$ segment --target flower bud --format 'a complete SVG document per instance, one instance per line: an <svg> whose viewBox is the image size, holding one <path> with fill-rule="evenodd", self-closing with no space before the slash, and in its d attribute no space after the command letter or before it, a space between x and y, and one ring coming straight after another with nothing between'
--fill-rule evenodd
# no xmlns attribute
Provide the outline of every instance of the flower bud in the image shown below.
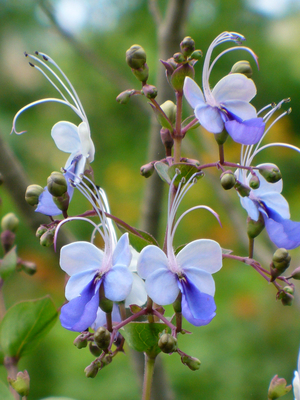
<svg viewBox="0 0 300 400"><path fill-rule="evenodd" d="M247 78L251 78L253 72L251 66L249 62L245 60L241 61L240 61L234 64L231 69L231 73L237 73L244 74Z"/></svg>
<svg viewBox="0 0 300 400"><path fill-rule="evenodd" d="M93 356L98 357L101 355L102 351L97 345L91 342L89 342L89 350Z"/></svg>
<svg viewBox="0 0 300 400"><path fill-rule="evenodd" d="M177 107L172 101L168 100L167 100L160 106L172 124L174 124L176 120Z"/></svg>
<svg viewBox="0 0 300 400"><path fill-rule="evenodd" d="M131 90L127 90L122 92L117 96L116 101L121 104L127 104L129 102L130 98L135 92L135 90L133 89Z"/></svg>
<svg viewBox="0 0 300 400"><path fill-rule="evenodd" d="M265 226L265 224L263 216L260 212L259 214L259 217L257 221L252 220L250 217L247 217L247 232L248 236L250 239L254 239L256 237L261 233Z"/></svg>
<svg viewBox="0 0 300 400"><path fill-rule="evenodd" d="M81 349L86 347L88 343L87 338L86 340L86 335L82 334L78 335L80 336L77 336L73 343L78 349Z"/></svg>
<svg viewBox="0 0 300 400"><path fill-rule="evenodd" d="M18 372L16 376L16 380L9 377L7 378L9 383L16 392L22 397L26 397L29 395L30 383L30 378L28 373L25 369L24 372Z"/></svg>
<svg viewBox="0 0 300 400"><path fill-rule="evenodd" d="M228 137L228 135L227 131L223 130L222 132L215 134L214 133L214 138L218 144L219 145L223 145L226 141Z"/></svg>
<svg viewBox="0 0 300 400"><path fill-rule="evenodd" d="M104 288L103 284L101 284L100 289L99 296L100 298L99 305L103 312L104 311L106 313L111 313L113 308L113 302L105 297Z"/></svg>
<svg viewBox="0 0 300 400"><path fill-rule="evenodd" d="M37 230L36 233L36 237L40 238L44 233L48 230L47 227L43 226L42 224Z"/></svg>
<svg viewBox="0 0 300 400"><path fill-rule="evenodd" d="M7 213L1 220L1 227L2 231L6 231L7 230L13 232L15 232L17 229L19 224L19 220L15 215L14 213Z"/></svg>
<svg viewBox="0 0 300 400"><path fill-rule="evenodd" d="M247 186L238 181L236 181L235 188L242 197L248 197L250 193L251 189Z"/></svg>
<svg viewBox="0 0 300 400"><path fill-rule="evenodd" d="M2 232L0 236L1 242L1 244L3 248L5 253L6 253L13 247L15 240L16 235L12 232L8 230L6 230Z"/></svg>
<svg viewBox="0 0 300 400"><path fill-rule="evenodd" d="M97 366L95 363L91 363L90 365L86 367L84 371L86 375L87 378L92 378L96 377L97 374L99 370L98 364Z"/></svg>
<svg viewBox="0 0 300 400"><path fill-rule="evenodd" d="M143 67L146 62L146 53L144 49L139 45L135 45L131 46L126 52L126 61L130 68L134 69L138 69L142 67Z"/></svg>
<svg viewBox="0 0 300 400"><path fill-rule="evenodd" d="M141 68L137 69L132 69L133 74L135 75L138 80L142 82L146 82L148 78L149 74L149 68L147 64L145 63Z"/></svg>
<svg viewBox="0 0 300 400"><path fill-rule="evenodd" d="M162 334L158 342L158 345L162 352L167 353L172 353L177 350L177 339L172 336L171 334L165 333L163 334Z"/></svg>
<svg viewBox="0 0 300 400"><path fill-rule="evenodd" d="M291 276L293 279L300 280L300 266L298 267L292 272Z"/></svg>
<svg viewBox="0 0 300 400"><path fill-rule="evenodd" d="M51 230L47 230L40 238L40 243L42 246L49 247L53 244L54 240L54 236L55 230L53 229L49 229Z"/></svg>
<svg viewBox="0 0 300 400"><path fill-rule="evenodd" d="M223 172L220 177L221 186L226 190L233 188L236 182L236 180L235 176L233 172L229 170L228 170L224 172Z"/></svg>
<svg viewBox="0 0 300 400"><path fill-rule="evenodd" d="M62 196L58 197L52 196L53 201L58 208L62 211L67 211L69 204L70 198L68 192L65 192Z"/></svg>
<svg viewBox="0 0 300 400"><path fill-rule="evenodd" d="M162 128L160 131L161 138L162 142L165 147L166 150L171 150L174 144L174 141L171 135L169 130L165 128Z"/></svg>
<svg viewBox="0 0 300 400"><path fill-rule="evenodd" d="M200 360L194 357L188 356L189 355L184 355L182 356L181 357L181 362L185 365L189 367L192 371L195 371L199 369L201 364Z"/></svg>
<svg viewBox="0 0 300 400"><path fill-rule="evenodd" d="M291 306L293 302L294 298L295 297L291 294L287 292L281 292L278 297L281 301L284 306Z"/></svg>
<svg viewBox="0 0 300 400"><path fill-rule="evenodd" d="M25 194L25 199L28 204L32 206L34 206L38 204L39 200L39 196L43 193L44 189L41 186L37 185L34 184L27 187Z"/></svg>
<svg viewBox="0 0 300 400"><path fill-rule="evenodd" d="M142 91L147 98L150 99L154 99L157 95L158 92L156 87L155 86L146 84L145 86L144 84Z"/></svg>
<svg viewBox="0 0 300 400"><path fill-rule="evenodd" d="M183 54L179 52L177 54L176 52L173 56L174 61L178 64L181 63L185 62L185 58Z"/></svg>
<svg viewBox="0 0 300 400"><path fill-rule="evenodd" d="M101 327L97 329L94 335L94 340L99 349L105 350L108 348L110 341L111 336L109 331L104 327Z"/></svg>
<svg viewBox="0 0 300 400"><path fill-rule="evenodd" d="M141 175L147 178L151 176L153 174L154 170L154 164L151 162L147 164L142 166L140 169L140 171Z"/></svg>
<svg viewBox="0 0 300 400"><path fill-rule="evenodd" d="M47 187L49 192L52 196L59 197L66 193L67 191L67 184L66 180L64 176L61 172L56 172L56 171L51 173L47 180Z"/></svg>
<svg viewBox="0 0 300 400"><path fill-rule="evenodd" d="M274 268L282 273L289 267L291 259L291 257L286 249L282 248L278 248L273 255L272 262Z"/></svg>
<svg viewBox="0 0 300 400"><path fill-rule="evenodd" d="M268 399L270 400L274 400L285 395L287 393L292 389L292 385L287 386L287 381L283 378L279 378L276 374L272 379L269 386L268 393Z"/></svg>
<svg viewBox="0 0 300 400"><path fill-rule="evenodd" d="M21 262L20 266L25 273L29 275L34 275L36 273L37 269L37 267L35 263L27 261L23 261L25 262Z"/></svg>
<svg viewBox="0 0 300 400"><path fill-rule="evenodd" d="M190 58L198 61L199 60L203 57L203 54L201 50L195 50L190 56Z"/></svg>
<svg viewBox="0 0 300 400"><path fill-rule="evenodd" d="M112 362L112 356L108 354L106 356L101 359L102 364L101 368L102 368L108 365Z"/></svg>
<svg viewBox="0 0 300 400"><path fill-rule="evenodd" d="M266 166L259 168L259 171L262 176L270 183L275 183L279 181L282 177L280 170L276 166L266 165Z"/></svg>
<svg viewBox="0 0 300 400"><path fill-rule="evenodd" d="M176 68L174 72L172 73L170 81L172 86L176 92L182 92L185 78L186 77L194 78L194 69L189 63L185 63Z"/></svg>
<svg viewBox="0 0 300 400"><path fill-rule="evenodd" d="M256 175L252 175L249 182L249 186L253 189L258 189L260 185L260 183L259 179Z"/></svg>
<svg viewBox="0 0 300 400"><path fill-rule="evenodd" d="M194 51L195 49L195 43L193 39L189 36L188 36L184 38L180 44L180 47L182 54L186 57L190 56Z"/></svg>

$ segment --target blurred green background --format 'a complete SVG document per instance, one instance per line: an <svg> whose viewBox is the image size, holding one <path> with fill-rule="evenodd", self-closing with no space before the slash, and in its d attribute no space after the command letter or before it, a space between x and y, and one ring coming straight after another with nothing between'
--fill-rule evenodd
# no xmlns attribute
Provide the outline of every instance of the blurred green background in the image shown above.
<svg viewBox="0 0 300 400"><path fill-rule="evenodd" d="M18 119L17 130L28 130L23 136L9 135L14 115L24 105L44 97L56 97L56 92L38 71L29 67L23 53L37 50L47 53L59 64L75 87L88 116L97 157L92 165L97 183L106 190L113 214L135 226L139 225L141 206L146 180L138 174L140 166L148 162L147 152L151 112L145 111L146 99L141 97L133 98L127 106L117 104L115 98L123 89L140 88L125 61L125 51L133 44L138 43L146 49L150 71L149 83L154 84L158 69L163 68L157 58L157 37L155 25L146 0L54 0L47 2L32 0L0 0L0 133L25 169L31 183L45 184L48 175L65 164L67 155L57 150L50 136L51 127L61 119L79 123L72 111L59 104L43 104L27 111ZM296 292L294 304L286 308L275 299L276 291L249 267L225 260L223 269L215 276L217 316L207 327L194 328L187 323L183 326L194 334L179 337L179 345L182 350L200 359L202 363L200 371L192 372L182 365L177 354L162 357L175 398L180 400L209 399L266 399L269 381L276 373L291 382L296 365L300 340L299 297ZM260 70L256 69L247 52L229 53L216 64L211 77L212 87L241 58L252 62L258 94L252 103L259 109L269 103L291 96L293 112L278 122L269 133L266 142L275 141L290 142L299 147L300 105L300 1L212 0L191 0L185 34L194 37L197 47L205 53L212 40L223 31L237 31L247 38L246 45L252 48L259 58ZM59 322L31 355L21 360L20 369L28 369L32 381L29 399L36 400L50 395L67 396L78 400L105 399L140 399L140 389L129 350L126 355L121 354L93 380L85 378L83 370L93 359L87 349L77 350L72 343L77 334L63 330ZM220 214L223 228L206 211L196 211L183 220L175 240L176 246L197 238L214 238L222 247L232 249L238 254L247 255L247 247L242 233L247 213L241 208L236 194L222 191L218 184L218 171L207 174L187 196L181 209L198 204L210 205ZM32 277L22 274L11 277L4 287L6 308L21 300L42 297L49 292L58 308L64 303L64 276L52 251L40 246L34 232L30 231L4 184L0 189L2 215L12 210L22 219L17 239L19 256L37 262L38 272ZM299 194L300 157L298 153L277 147L261 153L256 162L272 162L280 166L284 181L284 195L290 203L292 219L300 221ZM182 154L206 162L219 158L212 134L197 129L187 135ZM255 257L267 268L275 249L264 231L258 240ZM78 239L89 239L89 227L81 223L71 222L68 227ZM225 146L226 158L238 163L240 148L229 139ZM77 194L72 202L71 212L76 214L88 208L88 203ZM300 264L300 255L298 249L292 251L291 271ZM196 65L196 79L200 80L203 61ZM161 216L161 242L164 234L165 215ZM163 14L167 1L157 2ZM188 116L191 110L185 101L184 115ZM5 370L0 366L0 377L5 380ZM48 10L54 16L57 26L50 20ZM285 398L293 399L290 392Z"/></svg>

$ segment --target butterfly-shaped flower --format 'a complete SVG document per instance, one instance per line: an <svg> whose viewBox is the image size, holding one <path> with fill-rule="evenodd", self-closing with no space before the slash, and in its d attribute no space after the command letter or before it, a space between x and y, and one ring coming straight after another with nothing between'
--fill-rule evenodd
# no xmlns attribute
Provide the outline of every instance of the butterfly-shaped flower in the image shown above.
<svg viewBox="0 0 300 400"><path fill-rule="evenodd" d="M219 81L211 91L209 83L209 78L213 67L218 59L227 52L238 49L242 49L248 51L254 58L257 63L257 58L251 49L244 47L237 47L228 49L219 54L211 64L210 62L212 53L215 47L227 41L232 41L239 44L246 39L243 36L234 32L223 32L210 45L205 58L202 77L203 87L203 92L193 79L185 77L184 90L184 94L190 105L194 108L195 116L203 127L214 134L221 133L224 127L234 141L244 144L252 144L257 143L263 134L265 125L262 118L258 118L255 108L249 103L256 94L256 88L254 82L243 74L237 73L233 73L226 76Z"/></svg>
<svg viewBox="0 0 300 400"><path fill-rule="evenodd" d="M142 251L139 258L137 267L139 275L145 280L147 293L154 302L160 305L172 304L177 298L180 293L182 294L182 314L192 324L198 326L208 324L215 315L216 308L214 300L215 286L212 274L220 270L222 266L222 250L218 243L212 240L204 239L194 241L186 245L176 256L173 247L173 240L178 224L185 215L192 210L199 208L205 208L217 215L210 208L203 206L196 206L182 214L175 224L175 218L178 207L182 199L188 190L192 187L196 180L196 176L192 176L185 184L183 179L179 185L175 196L172 202L172 193L174 189L173 183L178 175L176 173L170 186L168 208L167 237L166 241L167 245L167 249L166 253L156 246L152 245L145 247Z"/></svg>

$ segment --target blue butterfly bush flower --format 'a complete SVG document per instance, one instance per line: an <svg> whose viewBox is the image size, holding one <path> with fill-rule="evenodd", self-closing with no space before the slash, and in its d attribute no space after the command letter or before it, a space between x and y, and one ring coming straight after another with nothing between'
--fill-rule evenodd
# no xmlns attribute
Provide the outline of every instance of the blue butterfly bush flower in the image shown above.
<svg viewBox="0 0 300 400"><path fill-rule="evenodd" d="M152 245L146 246L142 251L138 260L137 269L139 274L145 281L147 293L154 302L160 305L166 305L171 304L177 299L180 292L182 296L182 314L190 323L196 326L206 325L214 318L216 309L214 298L215 288L214 280L212 274L220 270L222 266L222 251L220 246L216 241L205 239L196 240L186 245L176 256L173 247L173 241L176 229L183 216L192 210L199 208L205 208L217 215L211 209L205 206L198 206L194 207L182 214L175 224L175 218L178 207L182 199L186 193L196 182L196 178L194 174L185 184L183 178L178 187L174 200L171 200L173 188L173 184L178 174L176 173L170 185L168 207L167 236L166 240L167 248L166 253L156 246Z"/></svg>
<svg viewBox="0 0 300 400"><path fill-rule="evenodd" d="M239 169L236 173L238 180L243 184L249 187L250 191L249 195L244 197L239 194L242 207L247 211L248 215L253 221L258 221L261 213L264 220L265 226L271 241L278 247L289 249L297 248L300 244L300 222L290 221L290 215L289 204L281 194L283 186L282 178L274 183L268 182L257 169L278 169L276 165L268 163L257 165L255 173L259 181L259 187L255 189L250 188L250 181L253 175L246 169ZM284 112L266 130L263 136L254 149L253 146L242 146L241 153L241 166L250 167L255 156L263 149L273 146L281 146L290 148L300 152L300 149L292 145L284 143L271 143L260 147L262 140L269 130L277 120L288 112ZM283 100L271 109L264 117L266 123L271 117L281 106L287 100Z"/></svg>
<svg viewBox="0 0 300 400"><path fill-rule="evenodd" d="M203 92L195 81L188 77L185 78L183 91L186 98L189 103L194 109L195 116L203 127L210 132L216 134L220 133L225 129L235 142L248 145L257 143L263 134L265 126L263 119L257 117L256 109L249 103L256 94L256 88L254 82L243 74L237 73L232 73L226 76L219 81L211 91L209 80L212 69L218 59L223 55L233 50L242 49L248 51L254 58L257 63L257 58L251 49L244 47L237 47L228 49L219 54L212 63L210 63L213 50L217 46L225 42L231 41L240 44L246 39L243 36L234 32L223 32L213 41L209 47L204 61L202 78Z"/></svg>
<svg viewBox="0 0 300 400"><path fill-rule="evenodd" d="M68 121L61 121L55 124L51 131L51 135L57 147L62 151L70 154L64 168L64 173L68 186L67 190L70 200L73 197L74 187L80 180L85 170L87 162L91 163L94 159L95 148L91 138L90 129L87 117L77 94L74 88L65 74L53 60L47 55L43 53L35 53L41 56L43 60L33 55L26 54L27 57L42 65L43 69L36 65L31 63L29 64L39 70L61 95L62 99L56 98L46 98L31 103L21 109L14 117L12 131L19 135L27 131L16 132L16 122L19 116L25 111L33 106L47 102L55 102L66 105L74 111L82 121L78 126ZM39 202L35 211L51 216L62 214L61 211L54 203L51 195L46 186L39 198ZM53 65L60 75L57 74L48 64ZM49 76L45 73L44 69L49 72ZM73 184L69 183L71 178Z"/></svg>

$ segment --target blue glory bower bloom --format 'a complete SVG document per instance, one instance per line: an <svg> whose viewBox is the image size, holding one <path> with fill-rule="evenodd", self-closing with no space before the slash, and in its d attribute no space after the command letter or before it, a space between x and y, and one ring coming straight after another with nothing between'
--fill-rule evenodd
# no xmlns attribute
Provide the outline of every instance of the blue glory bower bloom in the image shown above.
<svg viewBox="0 0 300 400"><path fill-rule="evenodd" d="M28 57L43 66L44 70L37 65L30 62L30 65L34 67L43 74L59 93L63 99L55 98L46 98L31 103L21 109L14 117L12 131L19 135L26 131L16 132L16 121L21 114L28 109L36 105L48 102L55 102L66 105L74 111L82 121L78 126L68 121L61 121L55 124L52 129L51 135L57 147L62 151L70 154L64 168L64 174L67 180L69 197L71 200L74 189L68 180L72 179L75 186L80 180L83 173L84 173L87 162L91 163L94 159L95 148L91 138L90 129L87 117L77 94L74 88L65 74L53 60L47 55L37 52L35 53L44 59L42 60L35 56L26 53L27 58ZM58 215L62 212L54 203L51 195L46 186L44 191L40 196L38 205L35 211L51 216ZM59 73L58 75L48 64L53 65ZM49 71L49 75L43 70Z"/></svg>
<svg viewBox="0 0 300 400"><path fill-rule="evenodd" d="M178 207L182 199L186 193L193 185L196 179L194 174L184 185L184 178L180 183L173 202L171 200L174 181L178 175L176 173L170 185L168 207L167 238L166 239L167 249L166 253L156 246L152 245L146 246L142 251L138 260L137 269L139 274L145 281L147 293L154 302L160 305L165 305L172 304L181 292L182 298L181 302L183 315L192 325L199 326L208 324L215 316L216 306L214 301L215 285L212 274L220 270L222 266L222 250L218 243L212 240L203 239L194 241L187 245L176 255L173 248L173 239L178 225L184 215L193 210L200 208L205 208L217 215L209 207L203 206L198 206L194 207L182 214L175 224L175 218Z"/></svg>
<svg viewBox="0 0 300 400"><path fill-rule="evenodd" d="M247 169L239 169L236 173L238 180L243 184L249 187L250 191L249 195L244 197L240 196L241 205L245 209L252 220L258 221L260 213L263 217L266 229L271 240L277 247L282 247L288 249L297 248L300 244L300 222L290 221L290 215L289 204L281 194L283 186L282 179L274 183L269 182L255 169L255 173L259 181L259 187L255 189L250 188L250 182L252 175ZM255 148L252 146L242 146L241 153L241 166L250 167L255 156L263 149L273 146L281 146L290 148L299 152L300 151L297 147L284 143L271 143L260 147L261 141L270 129L278 119L287 114L285 111L267 128L262 138ZM272 108L264 117L265 123L269 120L276 110L280 108L283 103L289 101L289 99L282 101ZM259 165L256 168L277 168L275 164L268 163ZM263 110L270 106L264 108Z"/></svg>
<svg viewBox="0 0 300 400"><path fill-rule="evenodd" d="M214 134L220 133L225 129L235 142L248 145L257 143L263 134L265 125L262 118L258 118L255 108L249 103L256 94L256 88L254 82L243 74L233 73L226 76L219 81L211 91L209 81L210 74L214 65L219 58L226 53L233 50L242 49L248 51L257 63L257 58L251 49L244 47L236 47L225 50L216 57L212 63L210 63L212 53L215 47L224 42L231 41L239 44L246 39L243 36L234 32L223 32L210 45L205 58L202 77L203 87L203 93L199 86L190 78L186 76L183 90L186 98L190 105L194 108L195 116L203 127Z"/></svg>

